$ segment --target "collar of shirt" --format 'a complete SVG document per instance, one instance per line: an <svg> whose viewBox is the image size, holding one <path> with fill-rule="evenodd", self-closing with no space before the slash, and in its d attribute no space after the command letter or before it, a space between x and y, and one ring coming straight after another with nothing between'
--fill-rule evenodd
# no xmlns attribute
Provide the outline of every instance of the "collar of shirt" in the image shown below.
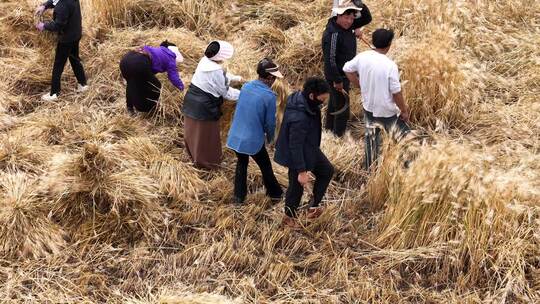
<svg viewBox="0 0 540 304"><path fill-rule="evenodd" d="M212 71L219 70L223 69L221 65L209 59L205 56L200 61L196 69L202 72L207 72Z"/></svg>

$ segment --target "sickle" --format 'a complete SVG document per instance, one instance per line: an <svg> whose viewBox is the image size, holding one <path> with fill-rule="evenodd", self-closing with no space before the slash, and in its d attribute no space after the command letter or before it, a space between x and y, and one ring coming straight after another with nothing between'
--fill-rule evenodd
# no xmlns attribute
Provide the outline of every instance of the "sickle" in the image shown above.
<svg viewBox="0 0 540 304"><path fill-rule="evenodd" d="M334 112L329 113L329 114L335 116L344 113L350 106L350 99L348 93L344 90L342 89L340 93L345 97L345 103L343 107L339 110Z"/></svg>

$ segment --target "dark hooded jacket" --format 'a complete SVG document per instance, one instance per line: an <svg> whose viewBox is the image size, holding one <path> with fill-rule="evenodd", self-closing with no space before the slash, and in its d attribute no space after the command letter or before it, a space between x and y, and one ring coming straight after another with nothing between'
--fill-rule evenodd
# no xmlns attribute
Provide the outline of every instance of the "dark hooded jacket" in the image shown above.
<svg viewBox="0 0 540 304"><path fill-rule="evenodd" d="M320 150L322 128L320 107L311 102L300 92L292 93L288 98L287 103L279 135L276 144L276 148L274 160L281 165L300 172L313 170Z"/></svg>
<svg viewBox="0 0 540 304"><path fill-rule="evenodd" d="M52 0L50 0L42 4L48 9L54 7L53 16L53 21L45 23L44 28L46 30L58 33L58 41L61 43L68 43L78 41L82 38L82 20L79 0L61 0L54 6Z"/></svg>
<svg viewBox="0 0 540 304"><path fill-rule="evenodd" d="M334 82L338 83L348 81L343 70L345 63L351 60L356 56L357 50L357 39L354 30L368 24L372 21L372 16L367 6L364 3L361 12L361 17L356 18L350 29L344 29L336 23L337 17L330 18L323 34L322 43L324 62L324 70L325 78L330 82Z"/></svg>

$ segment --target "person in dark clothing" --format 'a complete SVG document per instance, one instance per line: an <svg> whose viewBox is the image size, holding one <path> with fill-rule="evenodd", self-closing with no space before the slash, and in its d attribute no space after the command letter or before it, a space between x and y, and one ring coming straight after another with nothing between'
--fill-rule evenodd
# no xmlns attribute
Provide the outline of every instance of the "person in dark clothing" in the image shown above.
<svg viewBox="0 0 540 304"><path fill-rule="evenodd" d="M324 71L325 77L331 87L330 98L326 119L325 128L331 130L336 136L343 136L346 130L350 114L350 109L348 108L338 114L332 115L331 113L340 111L347 104L348 96L350 89L350 83L343 71L344 64L352 59L356 56L357 48L356 36L361 37L360 27L367 25L372 21L372 16L367 6L359 1L340 0L337 7L332 10L338 15L329 19L325 30L323 34L322 43L324 62ZM358 7L354 2L359 2Z"/></svg>
<svg viewBox="0 0 540 304"><path fill-rule="evenodd" d="M40 22L35 25L40 32L45 30L58 33L58 40L54 62L52 75L51 88L51 92L42 96L42 100L47 101L53 101L57 99L61 90L61 76L68 58L78 82L78 87L77 92L83 92L88 89L87 80L84 69L79 56L79 43L82 36L82 22L80 4L78 0L49 0L38 7L36 10L36 15L42 15L47 9L54 8L53 16L53 20L46 23Z"/></svg>
<svg viewBox="0 0 540 304"><path fill-rule="evenodd" d="M174 86L180 90L184 90L184 85L178 73L177 64L183 62L183 58L176 45L167 41L163 41L159 47L155 47L145 46L134 51L128 52L122 59L120 63L120 68L123 78L127 81L126 91L127 110L132 113L136 110L142 112L149 112L154 109L160 97L161 83L154 74L167 71L169 80Z"/></svg>
<svg viewBox="0 0 540 304"><path fill-rule="evenodd" d="M286 107L281 128L276 144L275 161L279 164L289 168L289 186L286 193L285 204L285 216L282 224L292 228L297 228L299 224L296 220L297 212L305 187L310 181L310 173L316 177L313 189L313 199L308 211L308 218L315 218L321 215L323 210L319 205L334 174L334 168L320 148L322 132L321 113L320 108L329 98L330 87L324 79L318 78L307 79L301 92L296 92L289 96Z"/></svg>

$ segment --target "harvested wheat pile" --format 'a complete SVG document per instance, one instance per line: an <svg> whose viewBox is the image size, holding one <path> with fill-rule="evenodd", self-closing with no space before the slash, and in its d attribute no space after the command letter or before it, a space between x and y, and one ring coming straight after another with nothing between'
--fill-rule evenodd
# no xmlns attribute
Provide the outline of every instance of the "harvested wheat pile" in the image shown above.
<svg viewBox="0 0 540 304"><path fill-rule="evenodd" d="M198 295L190 294L191 295L178 296L174 296L164 297L158 302L161 304L229 304L240 303L237 301L232 301L225 297L217 295L207 294L202 294Z"/></svg>
<svg viewBox="0 0 540 304"><path fill-rule="evenodd" d="M90 237L95 236L116 242L127 241L132 242L143 236L148 240L159 242L163 239L163 227L167 226L169 214L159 203L159 188L146 170L134 162L123 160L120 155L114 153L110 146L88 143L75 155L59 156L54 159L49 187L56 198L52 211L53 215L68 226L76 230L84 236Z"/></svg>
<svg viewBox="0 0 540 304"><path fill-rule="evenodd" d="M498 284L505 285L512 281L516 288L515 292L530 298L532 291L527 289L525 272L531 262L529 254L534 247L537 241L530 233L536 229L536 223L523 216L536 212L536 204L540 198L540 192L535 190L537 178L536 174L528 178L519 178L514 172L496 167L495 159L486 153L480 154L471 151L471 147L440 140L435 146L423 148L408 170L404 168L402 159L396 157L388 167L395 167L390 171L378 173L390 175L386 179L386 184L370 191L386 191L386 202L388 210L380 223L376 241L379 246L395 249L429 248L442 254L430 264L411 266L422 267L422 272L430 274L427 278L432 284L442 281L455 280L460 289L469 284L482 286L493 280L501 280ZM529 252L524 255L517 252Z"/></svg>
<svg viewBox="0 0 540 304"><path fill-rule="evenodd" d="M22 134L7 133L0 136L0 169L5 170L16 170L33 173L42 172L46 152L45 148L28 140L26 140Z"/></svg>
<svg viewBox="0 0 540 304"><path fill-rule="evenodd" d="M175 157L168 153L163 153L157 145L153 144L149 138L138 138L132 137L119 147L121 154L127 158L132 158L142 163L159 182L160 191L176 200L185 202L198 201L199 195L201 191L205 191L206 185L204 181L200 178L201 172L189 164L188 159L185 155L180 154Z"/></svg>
<svg viewBox="0 0 540 304"><path fill-rule="evenodd" d="M191 0L185 0L175 1L171 0L161 1L154 0L150 1L128 0L130 1L108 0L93 0L93 6L100 21L106 25L120 27L128 27L136 25L147 27L184 27L200 35L224 35L224 27L217 13L222 10L224 5L220 1L210 0L202 2Z"/></svg>
<svg viewBox="0 0 540 304"><path fill-rule="evenodd" d="M30 258L35 259L60 254L66 244L64 238L65 234L62 229L47 217L46 206L43 195L40 191L38 181L29 175L19 172L8 172L0 174L0 253L3 258L12 259L25 259Z"/></svg>

